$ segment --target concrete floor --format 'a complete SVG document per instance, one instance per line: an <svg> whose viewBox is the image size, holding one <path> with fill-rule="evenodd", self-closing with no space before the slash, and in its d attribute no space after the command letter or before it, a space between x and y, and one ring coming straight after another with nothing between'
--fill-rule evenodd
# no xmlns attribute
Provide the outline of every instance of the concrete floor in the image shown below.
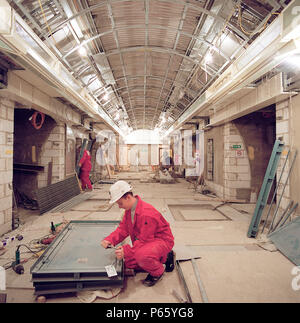
<svg viewBox="0 0 300 323"><path fill-rule="evenodd" d="M175 239L175 249L180 257L183 246L188 246L194 255L201 257L196 262L209 302L216 303L265 302L296 303L300 302L300 291L294 291L292 285L294 264L278 251L269 251L259 245L259 239L247 239L247 232L252 216L255 204L227 204L223 205L216 199L202 195L196 192L186 180L180 178L176 184L142 183L139 179L144 179L150 174L145 172L139 173L121 173L115 177L125 179L133 184L135 193L158 209L170 223ZM24 239L20 242L25 245L34 239L38 239L49 233L50 222L58 223L64 220L115 220L120 219L122 212L115 204L109 211L103 212L97 211L97 207L104 204L109 198L108 192L110 184L96 184L89 200L82 202L67 212L47 213L41 216L35 211L27 211L20 214L22 225L17 229L7 235L23 234ZM145 278L146 273L138 273L132 277L127 277L125 287L118 295L110 299L101 298L97 297L94 302L99 303L178 303L178 299L172 294L175 289L182 297L186 298L185 292L176 270L171 273L165 273L163 279L155 286L150 288L142 285L141 280ZM24 275L18 275L11 269L6 270L6 283L7 303L35 303L36 299L31 281L30 268L36 260L30 253L25 253L27 249L22 249L21 259L30 258L24 265L25 271ZM193 303L203 303L191 261L181 261L181 266ZM76 293L47 295L47 303L77 303L82 302ZM13 261L15 249L19 242L13 242L8 246L5 254L0 257L0 265ZM196 212L197 208L202 211L198 218ZM211 209L217 207L215 217ZM209 205L210 209L204 217L205 210Z"/></svg>

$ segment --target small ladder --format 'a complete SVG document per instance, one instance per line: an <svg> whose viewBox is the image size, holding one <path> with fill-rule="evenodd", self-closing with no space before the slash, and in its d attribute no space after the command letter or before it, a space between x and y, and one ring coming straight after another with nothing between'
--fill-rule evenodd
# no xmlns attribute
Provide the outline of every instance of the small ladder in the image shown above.
<svg viewBox="0 0 300 323"><path fill-rule="evenodd" d="M261 220L263 210L267 203L271 188L275 178L279 160L284 147L284 143L279 140L276 140L273 149L265 175L255 208L253 217L249 227L247 236L250 238L255 238L258 232L259 225Z"/></svg>

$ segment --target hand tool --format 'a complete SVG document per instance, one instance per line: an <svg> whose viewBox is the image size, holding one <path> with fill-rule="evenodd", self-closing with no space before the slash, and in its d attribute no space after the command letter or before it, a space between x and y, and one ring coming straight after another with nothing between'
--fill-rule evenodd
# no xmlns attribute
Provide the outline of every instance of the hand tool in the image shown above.
<svg viewBox="0 0 300 323"><path fill-rule="evenodd" d="M41 243L47 245L52 243L52 242L56 237L56 235L54 235L54 236L46 238L41 240Z"/></svg>
<svg viewBox="0 0 300 323"><path fill-rule="evenodd" d="M56 230L56 227L55 227L53 222L51 222L51 230L52 234L54 234Z"/></svg>
<svg viewBox="0 0 300 323"><path fill-rule="evenodd" d="M24 268L20 263L20 250L19 252L20 246L18 246L15 253L15 260L12 264L12 267L14 271L18 274L24 274Z"/></svg>

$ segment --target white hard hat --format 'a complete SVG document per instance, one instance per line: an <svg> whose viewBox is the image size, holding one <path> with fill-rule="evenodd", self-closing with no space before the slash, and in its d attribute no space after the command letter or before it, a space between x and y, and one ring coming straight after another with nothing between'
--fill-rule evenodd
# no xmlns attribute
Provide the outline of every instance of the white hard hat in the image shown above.
<svg viewBox="0 0 300 323"><path fill-rule="evenodd" d="M132 186L125 181L121 180L113 184L110 188L110 194L111 200L108 202L111 204L115 203L117 201L126 193L131 191L132 190Z"/></svg>

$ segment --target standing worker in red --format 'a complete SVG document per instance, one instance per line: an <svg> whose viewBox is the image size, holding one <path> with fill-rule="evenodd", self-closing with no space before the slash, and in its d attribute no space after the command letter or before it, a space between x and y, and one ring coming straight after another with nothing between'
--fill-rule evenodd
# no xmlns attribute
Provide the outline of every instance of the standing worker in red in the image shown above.
<svg viewBox="0 0 300 323"><path fill-rule="evenodd" d="M93 189L89 178L89 174L91 170L92 166L91 161L91 156L89 151L85 149L82 157L79 162L80 172L79 176L81 181L83 191L84 190L85 190L87 185L89 190L92 190Z"/></svg>
<svg viewBox="0 0 300 323"><path fill-rule="evenodd" d="M174 254L172 250L174 243L174 238L168 222L164 218L161 213L156 210L153 206L143 201L137 194L135 197L131 191L132 187L125 181L119 181L111 186L110 191L111 200L109 204L117 203L119 207L125 209L125 214L117 229L101 241L101 245L105 248L116 245L123 241L126 237L130 235L132 243L132 247L128 244L118 247L115 252L118 259L124 259L125 267L133 269L141 269L149 273L143 283L145 286L154 286L162 277L165 270L171 272L174 268Z"/></svg>

